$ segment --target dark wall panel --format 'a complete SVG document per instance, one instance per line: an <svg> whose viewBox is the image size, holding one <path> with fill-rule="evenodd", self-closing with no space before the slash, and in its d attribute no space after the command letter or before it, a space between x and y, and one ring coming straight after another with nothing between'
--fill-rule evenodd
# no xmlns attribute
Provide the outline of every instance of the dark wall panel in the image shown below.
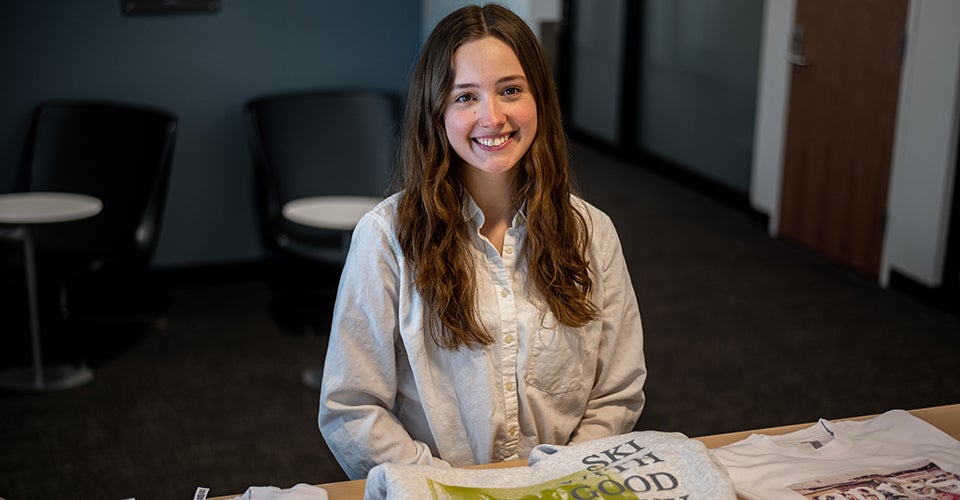
<svg viewBox="0 0 960 500"><path fill-rule="evenodd" d="M315 0L224 0L216 13L124 15L119 1L48 0L10 3L0 13L0 192L11 191L33 105L44 99L89 98L134 102L166 108L180 116L180 128L162 234L153 267L175 267L255 260L262 257L256 231L251 181L252 169L241 110L246 100L261 94L289 90L358 86L401 91L419 44L419 0L373 0L361 2L338 2Z"/></svg>

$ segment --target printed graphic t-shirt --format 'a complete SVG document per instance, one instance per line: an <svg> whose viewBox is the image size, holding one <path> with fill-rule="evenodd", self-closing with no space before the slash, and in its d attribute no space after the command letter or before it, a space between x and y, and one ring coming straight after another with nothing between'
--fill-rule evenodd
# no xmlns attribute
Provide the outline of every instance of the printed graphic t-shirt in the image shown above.
<svg viewBox="0 0 960 500"><path fill-rule="evenodd" d="M365 498L406 499L482 499L497 500L532 499L639 499L734 500L736 496L732 483L721 466L702 443L678 433L643 431L602 438L568 446L554 445L539 445L532 450L527 467L482 470L449 468L430 465L382 464L373 468L367 478Z"/></svg>
<svg viewBox="0 0 960 500"><path fill-rule="evenodd" d="M893 410L865 421L833 422L821 419L817 424L802 430L779 436L753 435L743 440L714 450L714 455L726 468L736 487L739 498L746 500L798 500L885 499L892 498L915 499L960 500L960 443L935 427L903 410Z"/></svg>

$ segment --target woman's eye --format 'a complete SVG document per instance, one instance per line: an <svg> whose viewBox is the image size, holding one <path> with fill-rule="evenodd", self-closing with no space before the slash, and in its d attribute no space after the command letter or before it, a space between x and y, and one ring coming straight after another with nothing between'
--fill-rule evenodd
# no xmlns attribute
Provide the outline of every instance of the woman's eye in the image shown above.
<svg viewBox="0 0 960 500"><path fill-rule="evenodd" d="M473 99L472 95L467 94L463 94L455 97L454 102L460 103L467 102Z"/></svg>
<svg viewBox="0 0 960 500"><path fill-rule="evenodd" d="M511 96L519 94L522 90L518 87L507 87L502 92L504 95Z"/></svg>

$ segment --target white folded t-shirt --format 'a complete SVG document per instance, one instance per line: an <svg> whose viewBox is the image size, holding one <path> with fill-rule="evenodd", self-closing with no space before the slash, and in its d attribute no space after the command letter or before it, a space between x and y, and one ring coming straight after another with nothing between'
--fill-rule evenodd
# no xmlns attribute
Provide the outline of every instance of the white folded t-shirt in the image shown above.
<svg viewBox="0 0 960 500"><path fill-rule="evenodd" d="M327 492L323 488L303 483L299 483L292 487L284 489L274 486L252 486L247 489L244 494L233 498L232 500L328 500Z"/></svg>
<svg viewBox="0 0 960 500"><path fill-rule="evenodd" d="M481 498L501 500L528 498L559 498L582 499L617 498L666 498L696 500L734 500L736 496L732 483L721 465L701 442L687 438L684 434L652 431L642 431L598 439L569 446L539 445L532 450L527 467L492 469L463 469L427 465L381 464L371 469L366 482L365 499L472 499Z"/></svg>
<svg viewBox="0 0 960 500"><path fill-rule="evenodd" d="M816 424L795 432L778 436L754 434L743 440L713 450L714 454L725 466L742 500L827 500L888 498L909 499L960 499L960 443L935 427L903 410L892 410L868 420L834 422L822 419Z"/></svg>

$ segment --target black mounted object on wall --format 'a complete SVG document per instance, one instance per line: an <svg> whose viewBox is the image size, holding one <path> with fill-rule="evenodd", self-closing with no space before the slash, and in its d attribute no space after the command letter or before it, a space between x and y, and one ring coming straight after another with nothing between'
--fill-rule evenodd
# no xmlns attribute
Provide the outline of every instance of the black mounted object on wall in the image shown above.
<svg viewBox="0 0 960 500"><path fill-rule="evenodd" d="M220 9L221 3L219 0L121 0L121 7L123 12L128 15L145 14L186 13L215 13Z"/></svg>

